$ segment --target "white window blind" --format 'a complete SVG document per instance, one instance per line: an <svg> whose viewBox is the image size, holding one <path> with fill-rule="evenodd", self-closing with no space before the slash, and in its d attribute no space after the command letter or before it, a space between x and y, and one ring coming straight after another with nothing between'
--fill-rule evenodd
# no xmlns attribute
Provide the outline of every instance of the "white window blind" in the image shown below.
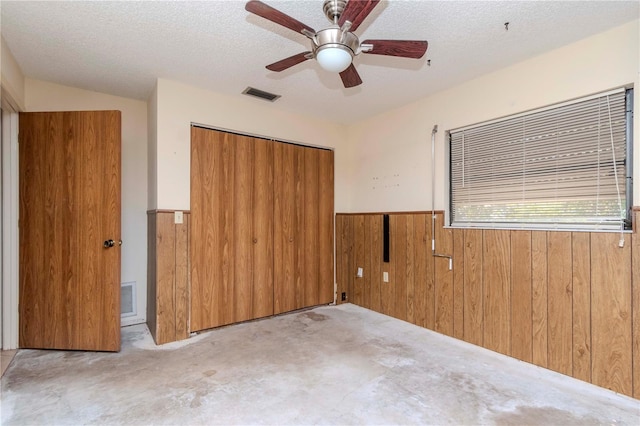
<svg viewBox="0 0 640 426"><path fill-rule="evenodd" d="M621 90L555 107L547 108L451 132L450 137L450 179L452 226L503 227L537 227L567 229L620 229L627 217L627 198L625 183L625 169L627 152L625 90Z"/></svg>

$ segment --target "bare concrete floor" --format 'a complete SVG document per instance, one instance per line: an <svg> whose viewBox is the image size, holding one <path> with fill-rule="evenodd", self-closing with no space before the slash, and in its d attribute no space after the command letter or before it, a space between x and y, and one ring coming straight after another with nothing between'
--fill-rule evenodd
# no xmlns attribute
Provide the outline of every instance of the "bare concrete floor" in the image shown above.
<svg viewBox="0 0 640 426"><path fill-rule="evenodd" d="M2 424L371 424L538 424L543 425L640 424L640 402L614 393L429 331L349 304L336 307L325 307L228 327L201 334L186 341L155 347L145 326L123 328L123 345L120 354L100 353L20 350L2 380L1 419Z"/></svg>

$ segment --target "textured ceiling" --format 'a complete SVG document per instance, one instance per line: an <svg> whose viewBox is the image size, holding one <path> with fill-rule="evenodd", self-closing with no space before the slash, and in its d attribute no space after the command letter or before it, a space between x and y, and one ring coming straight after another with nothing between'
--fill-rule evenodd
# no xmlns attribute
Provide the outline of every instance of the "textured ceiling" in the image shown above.
<svg viewBox="0 0 640 426"><path fill-rule="evenodd" d="M354 61L364 83L356 88L344 89L338 75L323 71L315 61L307 61L281 73L266 71L265 65L311 48L306 38L245 11L242 1L114 2L16 2L3 0L0 4L2 35L26 76L90 90L146 100L153 89L157 77L171 79L237 97L248 85L283 96L271 107L305 112L334 122L349 123L413 101L478 76L638 18L640 7L638 1L551 1L382 1L356 32L360 38L428 40L429 48L424 58L417 60L360 54ZM264 1L317 30L329 24L322 11L322 0L304 1ZM508 32L503 26L509 21Z"/></svg>

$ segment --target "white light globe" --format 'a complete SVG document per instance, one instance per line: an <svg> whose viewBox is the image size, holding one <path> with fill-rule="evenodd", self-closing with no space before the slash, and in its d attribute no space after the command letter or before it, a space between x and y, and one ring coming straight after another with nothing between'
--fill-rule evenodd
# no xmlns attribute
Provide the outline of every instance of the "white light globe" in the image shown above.
<svg viewBox="0 0 640 426"><path fill-rule="evenodd" d="M341 72L347 69L351 63L352 59L351 54L344 49L336 47L328 47L318 51L315 57L322 68L330 72Z"/></svg>

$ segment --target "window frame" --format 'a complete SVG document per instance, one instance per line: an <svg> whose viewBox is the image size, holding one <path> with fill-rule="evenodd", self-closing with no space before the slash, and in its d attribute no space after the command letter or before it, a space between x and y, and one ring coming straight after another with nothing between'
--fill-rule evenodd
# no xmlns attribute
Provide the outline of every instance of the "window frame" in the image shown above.
<svg viewBox="0 0 640 426"><path fill-rule="evenodd" d="M633 221L633 122L634 90L633 84L581 97L488 120L448 130L445 133L445 189L448 199L445 210L445 215L448 227L466 229L497 229L520 230L548 230L571 231L608 232L631 232ZM551 222L537 223L524 221L512 222L454 222L453 172L452 161L452 133L459 132L523 117L538 113L620 93L624 91L625 107L625 142L624 181L624 195L626 216L621 222L623 226L616 229L609 227L600 227L591 223L578 224L574 223Z"/></svg>

